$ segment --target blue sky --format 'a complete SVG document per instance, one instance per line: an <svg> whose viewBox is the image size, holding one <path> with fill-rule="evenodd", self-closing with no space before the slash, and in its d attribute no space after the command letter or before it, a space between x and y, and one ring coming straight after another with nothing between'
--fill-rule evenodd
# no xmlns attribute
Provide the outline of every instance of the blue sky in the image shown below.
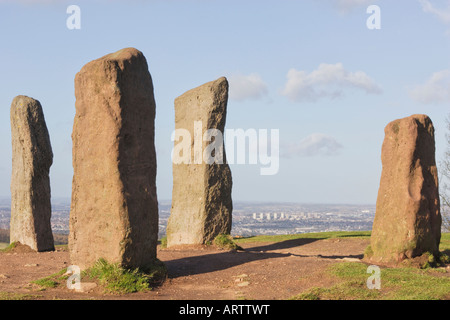
<svg viewBox="0 0 450 320"><path fill-rule="evenodd" d="M390 121L417 113L428 114L433 121L436 129L437 159L441 158L445 150L445 119L450 110L450 0L322 0L282 1L264 0L218 1L214 0L128 1L76 1L28 0L16 1L0 0L0 57L1 63L0 92L0 151L0 196L10 196L11 142L9 110L13 98L21 93L39 100L43 107L54 153L54 163L51 169L52 197L70 197L72 176L71 132L75 112L74 77L85 63L125 47L134 47L142 51L147 59L154 84L157 107L156 126L156 146L158 153L157 189L159 199L170 199L172 190L171 135L174 128L174 99L186 91L225 75L231 84L226 128L280 129L280 166L278 174L271 176L260 176L260 165L232 165L233 183L233 199L251 201L277 201L331 203L375 203L381 174L381 146L384 136L384 128ZM66 27L67 7L73 4L81 9L81 30L70 30ZM381 9L381 30L368 30L366 20L371 16L365 10L374 3Z"/></svg>

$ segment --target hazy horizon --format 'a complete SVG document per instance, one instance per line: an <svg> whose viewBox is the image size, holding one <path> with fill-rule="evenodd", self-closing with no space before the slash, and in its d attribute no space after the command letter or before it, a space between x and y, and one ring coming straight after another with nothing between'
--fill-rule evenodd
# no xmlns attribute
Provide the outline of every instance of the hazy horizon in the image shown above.
<svg viewBox="0 0 450 320"><path fill-rule="evenodd" d="M325 205L323 206L332 205L339 205L346 206L344 205L357 206L375 206L377 203L347 203L343 202L341 203L337 202L331 203L333 202L307 202L285 201L281 201L259 200L233 200L233 203L240 204L246 203L251 204L284 204L307 205ZM51 197L52 206L56 201L66 201L69 205L71 201L71 197ZM8 203L12 199L8 196L0 196L0 204L3 204L6 200ZM173 200L169 199L158 199L158 203L169 203Z"/></svg>

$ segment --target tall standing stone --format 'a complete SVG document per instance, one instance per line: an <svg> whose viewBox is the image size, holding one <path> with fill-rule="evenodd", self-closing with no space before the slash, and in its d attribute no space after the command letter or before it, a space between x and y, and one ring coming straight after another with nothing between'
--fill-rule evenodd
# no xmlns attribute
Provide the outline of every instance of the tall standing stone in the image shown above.
<svg viewBox="0 0 450 320"><path fill-rule="evenodd" d="M397 263L405 259L419 256L427 252L438 255L441 232L441 225L440 204L438 186L438 176L435 157L434 127L429 117L425 115L415 115L402 119L396 120L388 124L385 129L385 137L382 148L382 172L371 239L372 262Z"/></svg>
<svg viewBox="0 0 450 320"><path fill-rule="evenodd" d="M133 48L126 48L86 64L75 77L76 112L72 134L73 146L73 175L69 244L71 262L83 269L93 265L100 257L128 268L146 267L156 259L156 251L158 232L158 207L156 189L156 155L154 141L155 104L152 80L145 57L141 52Z"/></svg>
<svg viewBox="0 0 450 320"><path fill-rule="evenodd" d="M231 197L232 181L231 172L226 160L223 141L220 136L224 131L228 98L228 83L226 78L221 78L184 93L175 100L175 130L180 130L186 134L184 145L189 147L193 145L184 161L173 161L173 185L171 214L167 226L167 242L168 246L184 244L203 244L213 240L218 234L229 234L231 230L232 216L232 201ZM214 162L209 163L208 158L203 156L208 150L206 144L210 145L215 143L217 148L211 151L210 156L214 156ZM206 136L206 142L205 137L206 130L213 130L214 138ZM185 157L186 155L177 154L173 157ZM214 136L214 131L220 134Z"/></svg>
<svg viewBox="0 0 450 320"><path fill-rule="evenodd" d="M49 171L53 161L53 155L49 136L40 102L27 96L18 96L13 99L10 112L12 144L11 206L10 235L10 241L27 245L37 251L49 251L54 250L54 242L51 227L51 201Z"/></svg>

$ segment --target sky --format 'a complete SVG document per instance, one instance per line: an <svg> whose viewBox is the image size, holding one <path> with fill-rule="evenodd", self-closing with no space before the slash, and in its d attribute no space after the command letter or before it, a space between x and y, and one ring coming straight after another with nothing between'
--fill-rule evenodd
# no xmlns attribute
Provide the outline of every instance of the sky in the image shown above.
<svg viewBox="0 0 450 320"><path fill-rule="evenodd" d="M238 201L362 204L375 204L381 175L381 147L384 137L384 128L390 121L416 114L427 114L433 121L436 132L436 158L441 160L445 151L446 118L450 111L450 0L277 0L239 0L222 1L210 0L128 1L0 0L0 134L0 196L10 197L11 157L10 105L16 95L26 95L41 101L55 157L50 172L52 198L70 197L73 172L71 132L75 113L74 76L88 62L126 47L138 48L145 55L153 81L156 104L155 141L157 152L157 191L159 200L170 200L172 191L172 133L174 129L174 99L188 90L223 76L227 77L230 87L226 125L226 129L279 130L279 170L274 175L260 175L261 164L231 164L233 180L233 200ZM76 20L69 5L76 5L80 10ZM74 21L79 21L79 28L68 28ZM376 4L378 11L367 10Z"/></svg>

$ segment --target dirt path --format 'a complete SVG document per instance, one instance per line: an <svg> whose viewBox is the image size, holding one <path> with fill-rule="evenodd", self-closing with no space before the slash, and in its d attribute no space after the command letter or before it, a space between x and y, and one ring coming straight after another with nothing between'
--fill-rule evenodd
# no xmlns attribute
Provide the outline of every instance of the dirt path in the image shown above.
<svg viewBox="0 0 450 320"><path fill-rule="evenodd" d="M37 285L30 284L30 282L57 272L70 265L68 251L59 249L54 252L41 253L29 252L0 253L0 292L32 295L36 299L101 299L198 300L223 300L246 299L268 300L287 299L313 286L331 285L334 279L324 276L323 270L330 264L362 257L363 252L370 240L340 238L323 240L309 239L290 240L277 243L254 243L241 245L246 250L235 252L219 250L212 247L206 248L195 248L189 247L174 249L158 249L158 258L166 264L168 271L168 278L163 285L149 292L124 295L113 295L103 294L98 287L87 293L78 293L63 286L40 291Z"/></svg>

